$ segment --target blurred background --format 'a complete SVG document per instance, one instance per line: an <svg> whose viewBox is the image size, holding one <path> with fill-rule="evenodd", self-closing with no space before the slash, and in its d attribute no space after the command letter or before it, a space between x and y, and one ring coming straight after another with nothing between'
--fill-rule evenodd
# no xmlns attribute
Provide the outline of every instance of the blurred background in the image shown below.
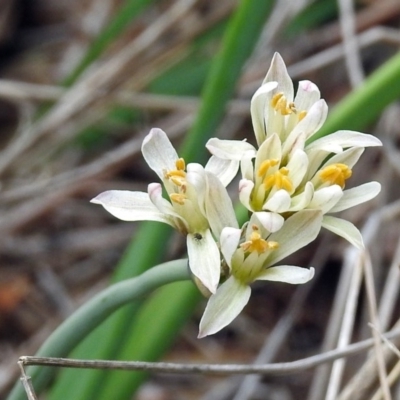
<svg viewBox="0 0 400 400"><path fill-rule="evenodd" d="M152 127L161 127L178 147L196 119L206 84L240 2L236 0L129 0L2 0L0 4L0 369L0 398L5 398L19 374L16 362L20 355L33 355L53 329L81 304L108 285L127 246L139 230L140 223L119 222L89 200L106 189L145 190L156 178L143 161L140 150L141 142ZM274 52L279 50L295 83L306 78L316 83L331 108L363 84L373 72L397 55L400 43L400 2L396 0L302 0L294 2L281 0L271 3L271 8L244 64L216 129L205 133L205 142L209 136L253 140L249 108L251 96L262 82ZM289 361L316 354L332 346L329 338L343 319L346 298L343 288L346 264L355 265L354 255L344 240L324 233L317 241L290 258L298 265L313 265L319 274L310 284L301 288L271 283L255 285L251 301L240 317L220 333L204 340L197 340L197 326L206 302L199 303L162 359L171 361L221 363L252 363L264 347L264 362ZM380 197L345 214L367 235L366 242L373 262L375 285L380 309L386 330L398 319L398 226L400 107L396 101L378 107L371 121L369 108L359 108L351 122L369 120L362 129L346 126L376 135L384 142L384 149L367 149L354 171L349 187L376 179L384 185ZM300 374L251 380L184 375L152 375L135 393L123 398L144 400L193 399L268 399L323 399L330 373L308 369ZM367 297L362 283L356 289L356 307L350 339L357 340L370 336ZM184 238L173 234L163 260L184 257ZM350 360L343 373L344 387L365 362L365 355ZM393 98L400 97L399 83L394 81ZM204 154L200 154L187 162L204 161ZM376 373L368 387L377 390ZM235 198L237 184L228 187ZM393 388L393 395L400 399L400 391ZM334 320L333 310L340 310Z"/></svg>

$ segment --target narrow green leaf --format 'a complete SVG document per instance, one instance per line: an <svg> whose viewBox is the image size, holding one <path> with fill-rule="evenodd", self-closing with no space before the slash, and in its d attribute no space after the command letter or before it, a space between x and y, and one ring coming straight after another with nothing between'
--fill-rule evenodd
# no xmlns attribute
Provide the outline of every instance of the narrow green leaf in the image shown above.
<svg viewBox="0 0 400 400"><path fill-rule="evenodd" d="M331 112L327 121L312 139L312 141L341 129L358 130L364 129L376 120L385 107L400 97L400 52L384 64L368 77L362 86L348 94Z"/></svg>
<svg viewBox="0 0 400 400"><path fill-rule="evenodd" d="M250 55L256 43L264 23L272 8L273 2L264 0L242 0L228 25L220 53L215 60L202 95L202 104L193 127L186 138L180 155L190 161L194 160L200 161L205 159L204 145L209 138L213 136L224 114L226 104L232 95L244 64ZM144 334L140 347L133 342L126 345L120 352L119 358L138 359L154 359L161 356L169 344L169 340L166 332L177 335L183 323L183 318L179 323L166 325L161 321L156 320L147 325L141 324L142 332L153 332L154 336ZM123 399L132 398L133 393L137 389L144 378L142 374L129 374L123 375L112 372L106 378L105 383L93 398L100 400L108 400L111 392L114 398ZM162 290L153 300L155 306L165 317L167 321L172 321L176 316L176 304L188 304L186 317L190 315L190 307L194 309L196 302L194 293L195 289L189 289L185 292L175 292L167 294ZM154 349L153 352L143 353L140 348Z"/></svg>

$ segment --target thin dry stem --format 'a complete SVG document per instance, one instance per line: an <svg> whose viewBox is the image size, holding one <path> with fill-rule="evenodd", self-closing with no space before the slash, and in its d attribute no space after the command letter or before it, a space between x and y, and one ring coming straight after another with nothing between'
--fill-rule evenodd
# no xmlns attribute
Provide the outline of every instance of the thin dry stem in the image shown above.
<svg viewBox="0 0 400 400"><path fill-rule="evenodd" d="M338 0L339 10L339 19L343 41L345 57L345 61L350 82L352 87L355 88L361 85L364 79L364 74L361 59L359 48L356 36L356 29L354 8L352 0Z"/></svg>
<svg viewBox="0 0 400 400"><path fill-rule="evenodd" d="M385 400L391 400L391 396L389 386L387 380L387 375L385 363L383 356L382 346L379 333L380 327L377 309L377 304L375 290L372 264L367 250L365 250L363 263L364 269L366 291L367 295L369 312L370 318L375 328L372 330L374 341L374 347L378 370L379 378L384 397Z"/></svg>

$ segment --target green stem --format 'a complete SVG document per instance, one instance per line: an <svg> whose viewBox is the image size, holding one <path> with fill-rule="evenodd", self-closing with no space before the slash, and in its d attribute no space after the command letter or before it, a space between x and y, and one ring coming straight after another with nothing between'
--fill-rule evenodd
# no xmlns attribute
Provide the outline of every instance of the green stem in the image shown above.
<svg viewBox="0 0 400 400"><path fill-rule="evenodd" d="M161 286L175 282L190 279L186 258L168 262L152 268L137 277L114 284L95 296L81 307L59 326L46 341L36 354L40 357L66 357L80 341L117 309L130 302L140 299ZM31 376L34 387L39 392L47 385L54 373L50 368L33 367L28 369L27 373ZM22 385L18 382L9 396L9 400L25 399L25 395Z"/></svg>

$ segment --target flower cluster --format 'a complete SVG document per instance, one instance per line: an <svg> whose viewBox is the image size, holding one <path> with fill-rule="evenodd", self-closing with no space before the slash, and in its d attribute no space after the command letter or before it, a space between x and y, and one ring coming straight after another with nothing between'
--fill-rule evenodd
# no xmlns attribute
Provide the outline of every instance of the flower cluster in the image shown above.
<svg viewBox="0 0 400 400"><path fill-rule="evenodd" d="M142 153L149 166L157 173L168 195L168 200L162 197L162 185L152 182L148 187L148 192L106 191L91 201L100 204L113 215L123 220L152 220L169 224L186 236L190 269L199 287L211 295L200 323L200 338L219 331L234 319L248 302L251 292L250 284L259 279L299 284L312 280L314 270L291 265L275 265L281 260L314 240L322 226L343 237L359 248L363 246L361 234L355 226L348 221L330 215L374 198L380 192L380 183L370 182L351 189L345 189L347 180L351 177L353 167L366 147L382 145L374 136L352 131L340 131L313 141L309 140L322 126L327 116L327 106L316 85L309 81L300 81L296 95L282 58L276 53L264 81L251 100L251 114L257 148L245 141L210 139L206 145L212 156L205 167L194 163L186 165L184 160L178 156L166 134L161 129L152 129L143 142ZM225 188L241 169L238 198L251 214L249 221L239 228L231 201Z"/></svg>

